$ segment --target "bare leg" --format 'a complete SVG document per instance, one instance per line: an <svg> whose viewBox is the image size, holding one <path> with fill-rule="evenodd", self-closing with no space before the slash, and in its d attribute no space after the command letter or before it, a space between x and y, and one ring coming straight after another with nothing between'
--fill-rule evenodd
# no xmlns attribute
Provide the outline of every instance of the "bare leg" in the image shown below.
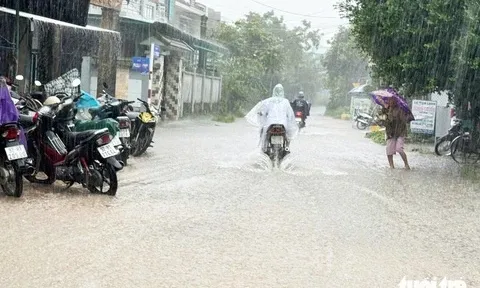
<svg viewBox="0 0 480 288"><path fill-rule="evenodd" d="M396 168L394 166L393 158L393 155L387 155L388 161L391 169L392 169Z"/></svg>
<svg viewBox="0 0 480 288"><path fill-rule="evenodd" d="M405 152L399 152L400 155L405 165L405 169L410 170L410 167L408 161L407 156Z"/></svg>

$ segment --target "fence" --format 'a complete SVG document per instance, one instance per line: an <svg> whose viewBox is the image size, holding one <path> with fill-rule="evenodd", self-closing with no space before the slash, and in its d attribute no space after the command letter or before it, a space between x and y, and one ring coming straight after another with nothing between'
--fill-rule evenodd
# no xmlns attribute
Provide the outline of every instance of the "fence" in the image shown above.
<svg viewBox="0 0 480 288"><path fill-rule="evenodd" d="M207 76L206 74L200 74L188 72L183 72L182 93L184 108L183 112L194 114L195 113L202 113L206 111L212 111L221 98L222 78L220 77Z"/></svg>

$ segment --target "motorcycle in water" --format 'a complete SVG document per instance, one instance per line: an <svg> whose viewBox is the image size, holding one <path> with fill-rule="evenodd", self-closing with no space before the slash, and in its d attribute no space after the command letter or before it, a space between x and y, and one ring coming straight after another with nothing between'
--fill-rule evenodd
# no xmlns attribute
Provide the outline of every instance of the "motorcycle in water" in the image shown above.
<svg viewBox="0 0 480 288"><path fill-rule="evenodd" d="M6 123L0 126L0 184L5 194L9 196L21 197L23 190L23 174L33 173L33 170L27 168L25 161L28 156L24 145L19 142L21 130L17 123Z"/></svg>
<svg viewBox="0 0 480 288"><path fill-rule="evenodd" d="M304 118L303 112L301 111L296 111L295 114L295 119L298 125L299 129L301 129L305 127L305 121L303 120Z"/></svg>
<svg viewBox="0 0 480 288"><path fill-rule="evenodd" d="M15 102L9 90L10 83L6 78L2 77L0 79L0 91L2 99L0 109L1 122L0 125L0 185L5 194L10 196L19 197L23 194L23 187L22 174L26 172L25 160L27 157L26 148L21 140L22 131L17 122L19 116L14 105Z"/></svg>
<svg viewBox="0 0 480 288"><path fill-rule="evenodd" d="M109 130L110 134L115 136L112 140L112 144L122 153L117 156L118 160L122 162L122 166L125 165L122 160L124 158L121 156L126 154L125 150L127 150L118 137L119 127L119 123L113 119L108 118L99 120L92 120L91 114L86 116L84 109L77 109L79 108L83 108L84 104L92 105L92 100L98 105L98 101L87 93L80 90L81 81L77 78L72 80L72 87L78 89L73 89L77 95L73 100L76 107L72 107L72 110L62 112L63 114L62 127L67 130L73 132L80 132L90 130L96 130L106 128ZM55 91L53 98L57 98L62 100L70 97L67 93ZM52 81L58 81L61 77L60 77Z"/></svg>
<svg viewBox="0 0 480 288"><path fill-rule="evenodd" d="M266 134L266 146L264 150L265 154L270 158L274 166L275 167L279 167L280 163L283 159L289 152L289 150L286 145L287 139L286 134L286 130L284 126L280 124L273 124L268 127Z"/></svg>
<svg viewBox="0 0 480 288"><path fill-rule="evenodd" d="M437 142L435 146L435 153L439 156L450 155L451 149L451 144L454 139L458 136L463 135L462 122L460 119L455 119L453 125L448 131L447 135L444 136L440 138Z"/></svg>
<svg viewBox="0 0 480 288"><path fill-rule="evenodd" d="M148 148L150 147L153 142L153 138L155 131L157 121L157 117L151 111L149 103L141 99L137 98L138 101L142 103L146 111L142 112L127 112L126 115L132 121L132 125L130 137L131 143L131 155L137 157L145 153Z"/></svg>
<svg viewBox="0 0 480 288"><path fill-rule="evenodd" d="M42 107L35 116L24 116L21 122L27 128L28 152L32 164L35 168L35 172L31 175L26 175L25 178L33 183L52 184L57 180L61 180L71 186L75 183L79 183L91 192L115 196L118 186L117 171L121 170L122 166L115 158L119 153L112 143L113 138L107 128L96 130L90 130L79 132L69 132L66 116L73 107L73 102L71 98L66 97L58 103ZM47 175L47 179L40 179L36 177L40 171ZM105 183L108 184L108 189L104 189Z"/></svg>
<svg viewBox="0 0 480 288"><path fill-rule="evenodd" d="M117 99L109 94L104 90L102 96L97 99L104 105L98 107L89 109L88 111L91 116L93 120L108 119L115 119L118 123L119 127L119 131L117 136L122 146L120 153L120 159L126 166L131 150L130 132L131 126L131 122L130 118L126 114L129 109L129 105L136 101L129 101L121 99ZM108 89L107 83L103 83L104 88Z"/></svg>

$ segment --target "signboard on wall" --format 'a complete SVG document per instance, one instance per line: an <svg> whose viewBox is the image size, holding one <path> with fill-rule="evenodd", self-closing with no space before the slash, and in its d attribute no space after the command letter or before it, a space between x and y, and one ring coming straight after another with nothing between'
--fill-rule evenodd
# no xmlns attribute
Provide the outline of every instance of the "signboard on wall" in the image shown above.
<svg viewBox="0 0 480 288"><path fill-rule="evenodd" d="M123 0L90 0L90 4L93 5L101 7L113 9L119 11L121 10Z"/></svg>
<svg viewBox="0 0 480 288"><path fill-rule="evenodd" d="M145 57L133 57L132 60L132 67L131 69L136 72L139 72L143 74L149 74L149 58Z"/></svg>
<svg viewBox="0 0 480 288"><path fill-rule="evenodd" d="M161 50L159 45L155 44L154 47L154 57L160 57L161 51Z"/></svg>
<svg viewBox="0 0 480 288"><path fill-rule="evenodd" d="M413 100L412 105L412 113L416 119L410 123L410 128L412 133L416 133L433 135L435 130L435 121L437 104L436 101Z"/></svg>

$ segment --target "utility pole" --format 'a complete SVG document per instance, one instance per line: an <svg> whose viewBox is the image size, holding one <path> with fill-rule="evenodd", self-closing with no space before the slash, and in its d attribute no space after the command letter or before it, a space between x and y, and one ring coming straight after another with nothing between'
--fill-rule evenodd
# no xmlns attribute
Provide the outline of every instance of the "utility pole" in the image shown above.
<svg viewBox="0 0 480 288"><path fill-rule="evenodd" d="M17 1L16 4L16 22L15 41L15 74L14 76L18 75L19 58L20 52L20 17L19 13L20 9L20 1Z"/></svg>

